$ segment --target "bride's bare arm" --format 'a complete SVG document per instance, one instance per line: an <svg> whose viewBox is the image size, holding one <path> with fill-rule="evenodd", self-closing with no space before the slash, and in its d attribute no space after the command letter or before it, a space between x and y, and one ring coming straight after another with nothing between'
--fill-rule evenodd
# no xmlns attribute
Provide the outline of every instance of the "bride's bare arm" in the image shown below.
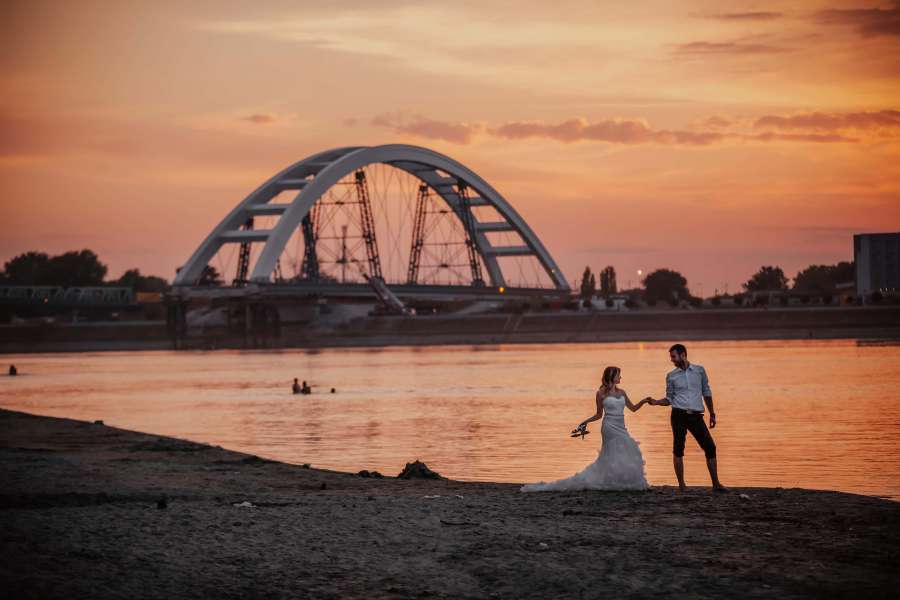
<svg viewBox="0 0 900 600"><path fill-rule="evenodd" d="M642 400L636 404L632 402L625 391L620 388L620 390L624 396L626 405L632 412L635 412L641 408L643 404L647 403L647 400Z"/></svg>
<svg viewBox="0 0 900 600"><path fill-rule="evenodd" d="M585 420L580 423L578 427L584 426L588 423L602 419L603 409L603 398L601 397L601 393L598 389L596 396L596 411L594 415Z"/></svg>

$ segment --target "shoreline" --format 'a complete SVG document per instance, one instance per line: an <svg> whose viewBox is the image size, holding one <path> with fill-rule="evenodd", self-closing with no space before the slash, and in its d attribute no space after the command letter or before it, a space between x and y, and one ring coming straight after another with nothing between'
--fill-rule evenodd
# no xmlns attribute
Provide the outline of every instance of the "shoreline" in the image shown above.
<svg viewBox="0 0 900 600"><path fill-rule="evenodd" d="M169 350L324 348L359 348L409 346L527 344L683 341L712 341L830 339L855 339L875 341L900 341L900 307L860 307L685 310L665 310L621 312L604 311L561 313L510 313L405 317L371 316L328 325L314 321L282 323L277 331L263 335L221 326L191 327L175 342L165 322L125 322L36 325L0 325L0 354L24 354L28 353Z"/></svg>
<svg viewBox="0 0 900 600"><path fill-rule="evenodd" d="M517 484L395 479L390 472L380 479L277 462L208 445L80 421L0 410L0 536L7 561L0 568L0 583L16 597L259 597L374 598L432 597L511 598L651 597L665 594L749 597L891 596L900 585L895 560L900 551L900 503L847 493L774 488L739 488L726 495L714 495L706 488L692 488L682 496L666 485L647 492L571 492L519 493Z"/></svg>

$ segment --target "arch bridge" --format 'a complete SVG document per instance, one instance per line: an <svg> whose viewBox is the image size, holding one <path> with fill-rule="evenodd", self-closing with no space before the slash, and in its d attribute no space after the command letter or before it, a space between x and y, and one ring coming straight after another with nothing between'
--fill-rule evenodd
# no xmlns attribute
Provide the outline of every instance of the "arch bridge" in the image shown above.
<svg viewBox="0 0 900 600"><path fill-rule="evenodd" d="M569 287L562 272L534 231L503 196L478 174L451 158L423 147L395 144L370 147L343 147L315 154L278 172L235 206L207 236L176 275L174 287L182 295L280 294L303 291L327 294L372 295L365 282L371 277L380 278L399 296L484 297L569 294ZM228 276L235 274L228 284L215 276Z"/></svg>

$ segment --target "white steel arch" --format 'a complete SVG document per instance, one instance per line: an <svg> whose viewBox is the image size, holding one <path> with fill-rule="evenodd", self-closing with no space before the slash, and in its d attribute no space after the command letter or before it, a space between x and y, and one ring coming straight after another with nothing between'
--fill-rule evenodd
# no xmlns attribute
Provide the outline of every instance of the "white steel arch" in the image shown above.
<svg viewBox="0 0 900 600"><path fill-rule="evenodd" d="M459 185L463 184L476 195L467 199L469 206L491 206L503 217L501 222L474 222L476 247L484 262L493 286L505 286L506 282L497 259L503 256L533 256L539 261L558 291L569 291L568 283L553 259L533 231L509 203L487 182L462 164L444 155L428 149L410 145L393 144L371 147L347 147L334 149L313 155L288 167L269 179L237 205L210 233L176 275L174 286L189 286L197 283L207 264L225 243L266 242L249 278L254 283L269 283L277 261L294 231L320 197L344 177L370 164L383 163L406 171L430 186L448 205L458 217L462 218ZM525 243L519 246L492 246L485 233L494 231L517 232ZM268 230L241 230L241 226L250 218L257 215L280 216L276 226ZM299 190L290 204L269 204L270 200L285 190Z"/></svg>

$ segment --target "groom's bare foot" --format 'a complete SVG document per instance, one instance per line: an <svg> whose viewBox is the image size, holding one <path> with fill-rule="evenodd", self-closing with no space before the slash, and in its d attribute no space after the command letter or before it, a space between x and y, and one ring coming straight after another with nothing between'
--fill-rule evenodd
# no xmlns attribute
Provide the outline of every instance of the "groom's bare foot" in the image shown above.
<svg viewBox="0 0 900 600"><path fill-rule="evenodd" d="M731 490L720 484L718 485L713 486L713 492L718 493L729 493L732 491Z"/></svg>
<svg viewBox="0 0 900 600"><path fill-rule="evenodd" d="M687 492L687 488L686 485L680 484L678 488L678 493L679 493L683 494Z"/></svg>

